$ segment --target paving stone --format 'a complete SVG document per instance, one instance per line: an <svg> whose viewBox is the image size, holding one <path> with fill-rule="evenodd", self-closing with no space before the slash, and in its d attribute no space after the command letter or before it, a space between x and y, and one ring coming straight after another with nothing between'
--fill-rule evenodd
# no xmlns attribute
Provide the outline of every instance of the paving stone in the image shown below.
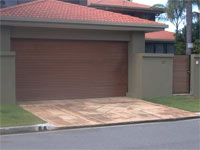
<svg viewBox="0 0 200 150"><path fill-rule="evenodd" d="M100 98L88 99L66 100L44 101L24 102L19 104L21 107L53 125L56 127L71 127L82 126L99 125L115 123L119 123L132 122L152 120L168 119L172 119L192 117L199 116L199 114L194 113L165 106L148 102L143 100L125 97L115 97L113 98Z"/></svg>

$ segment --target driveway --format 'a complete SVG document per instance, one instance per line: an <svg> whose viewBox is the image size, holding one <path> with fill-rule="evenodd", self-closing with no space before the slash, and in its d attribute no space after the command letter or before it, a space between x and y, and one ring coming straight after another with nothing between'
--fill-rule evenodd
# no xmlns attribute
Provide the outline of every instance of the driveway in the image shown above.
<svg viewBox="0 0 200 150"><path fill-rule="evenodd" d="M125 97L116 97L114 98L82 99L70 100L40 101L28 102L24 102L19 105L24 108L24 109L32 113L56 127L71 127L86 126L103 125L110 124L127 123L148 121L155 120L159 120L172 119L193 117L197 116L197 114L165 106L148 102L142 100Z"/></svg>

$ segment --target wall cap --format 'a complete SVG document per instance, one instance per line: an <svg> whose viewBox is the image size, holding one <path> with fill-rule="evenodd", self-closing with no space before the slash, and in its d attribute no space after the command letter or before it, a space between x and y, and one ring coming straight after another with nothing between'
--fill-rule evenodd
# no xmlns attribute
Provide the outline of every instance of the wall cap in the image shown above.
<svg viewBox="0 0 200 150"><path fill-rule="evenodd" d="M195 58L200 58L200 54L192 54L191 56Z"/></svg>

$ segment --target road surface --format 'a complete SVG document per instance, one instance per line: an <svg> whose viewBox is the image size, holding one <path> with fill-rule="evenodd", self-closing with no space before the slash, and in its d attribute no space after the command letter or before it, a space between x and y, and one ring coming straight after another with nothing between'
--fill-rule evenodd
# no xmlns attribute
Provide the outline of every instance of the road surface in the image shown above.
<svg viewBox="0 0 200 150"><path fill-rule="evenodd" d="M168 149L175 150L179 149L192 150L200 150L200 119L193 119L191 120L177 121L169 122L153 123L149 123L130 125L103 127L82 129L64 130L54 131L48 132L32 133L9 135L5 135L1 137L1 149L5 149L14 150L18 149L21 150L46 150L44 149L65 150L130 150L137 149L152 150L159 150Z"/></svg>

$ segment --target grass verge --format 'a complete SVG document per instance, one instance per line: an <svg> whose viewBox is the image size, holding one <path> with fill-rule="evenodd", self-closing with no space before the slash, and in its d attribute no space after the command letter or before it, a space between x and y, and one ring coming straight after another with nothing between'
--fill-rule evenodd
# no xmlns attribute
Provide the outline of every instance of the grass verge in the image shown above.
<svg viewBox="0 0 200 150"><path fill-rule="evenodd" d="M195 97L191 96L172 96L170 97L166 97L154 98L148 99L150 98L144 98L144 100L146 100L150 102L156 103L164 105L171 107L172 107L184 110L194 112L200 112L200 98Z"/></svg>
<svg viewBox="0 0 200 150"><path fill-rule="evenodd" d="M39 118L35 116L31 113L27 111L16 105L1 105L0 108L0 127L5 127L18 126L31 125L45 123L45 121L44 121Z"/></svg>

